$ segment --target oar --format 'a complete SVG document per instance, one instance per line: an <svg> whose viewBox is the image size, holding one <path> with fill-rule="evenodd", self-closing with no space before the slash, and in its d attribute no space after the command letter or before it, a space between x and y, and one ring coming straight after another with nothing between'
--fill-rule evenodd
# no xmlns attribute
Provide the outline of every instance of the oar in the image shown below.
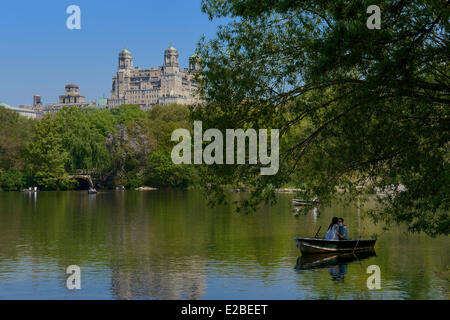
<svg viewBox="0 0 450 320"><path fill-rule="evenodd" d="M359 243L360 238L361 240L362 233L360 233L357 241L355 247L354 246L353 253L354 253ZM365 230L365 228L363 228L363 233Z"/></svg>
<svg viewBox="0 0 450 320"><path fill-rule="evenodd" d="M317 238L319 233L321 229L321 226L319 226L319 228L316 233L314 237L315 238Z"/></svg>

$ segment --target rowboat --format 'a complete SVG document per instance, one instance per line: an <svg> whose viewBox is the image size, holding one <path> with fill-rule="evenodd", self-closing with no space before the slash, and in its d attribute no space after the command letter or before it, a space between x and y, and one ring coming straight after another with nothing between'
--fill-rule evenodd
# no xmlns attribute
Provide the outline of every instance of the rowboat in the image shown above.
<svg viewBox="0 0 450 320"><path fill-rule="evenodd" d="M88 194L97 194L97 191L95 190L88 190Z"/></svg>
<svg viewBox="0 0 450 320"><path fill-rule="evenodd" d="M292 203L295 205L312 205L321 203L321 201L317 200L304 200L296 199L292 199Z"/></svg>
<svg viewBox="0 0 450 320"><path fill-rule="evenodd" d="M340 240L326 240L322 238L294 238L298 247L302 254L313 254L330 253L353 252L357 252L374 250L376 239L362 239Z"/></svg>
<svg viewBox="0 0 450 320"><path fill-rule="evenodd" d="M298 257L295 268L299 270L303 270L324 268L337 265L341 265L350 263L356 261L364 260L376 255L375 250L359 252L354 253L350 252L346 253L337 253L317 254L313 254L303 255Z"/></svg>

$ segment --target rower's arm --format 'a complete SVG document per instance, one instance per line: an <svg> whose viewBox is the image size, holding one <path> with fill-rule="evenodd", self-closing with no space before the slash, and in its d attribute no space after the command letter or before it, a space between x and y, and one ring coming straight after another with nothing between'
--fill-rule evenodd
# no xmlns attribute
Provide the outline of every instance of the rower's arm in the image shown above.
<svg viewBox="0 0 450 320"><path fill-rule="evenodd" d="M346 240L345 239L345 237L340 234L336 228L335 232L339 238L340 239Z"/></svg>

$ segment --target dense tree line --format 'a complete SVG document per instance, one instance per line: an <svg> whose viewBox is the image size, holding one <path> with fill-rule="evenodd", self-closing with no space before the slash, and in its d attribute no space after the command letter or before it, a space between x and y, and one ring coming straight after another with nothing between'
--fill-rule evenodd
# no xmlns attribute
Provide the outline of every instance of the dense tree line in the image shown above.
<svg viewBox="0 0 450 320"><path fill-rule="evenodd" d="M170 155L173 144L170 138L172 131L177 128L189 128L189 109L185 106L175 105L162 107L157 105L149 111L143 111L136 105L125 105L111 110L88 109L82 110L74 107L64 108L55 114L47 114L39 121L27 119L12 111L0 107L0 188L6 191L19 190L25 187L34 186L44 190L64 190L77 188L80 182L69 177L73 174L82 171L92 173L95 177L97 185L106 188L121 186L133 188L145 185L157 187L189 187L195 183L196 175L195 168L173 164Z"/></svg>
<svg viewBox="0 0 450 320"><path fill-rule="evenodd" d="M31 140L34 125L33 121L20 116L19 114L1 107L0 110L0 188L4 190L17 190L28 182L24 173L26 163L25 156L25 151L27 143Z"/></svg>

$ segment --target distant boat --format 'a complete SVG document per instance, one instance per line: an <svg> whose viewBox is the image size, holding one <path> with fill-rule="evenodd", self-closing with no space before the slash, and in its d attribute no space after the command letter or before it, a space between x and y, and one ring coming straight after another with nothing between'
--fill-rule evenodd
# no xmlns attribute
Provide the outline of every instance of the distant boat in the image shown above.
<svg viewBox="0 0 450 320"><path fill-rule="evenodd" d="M295 205L312 205L322 203L322 201L314 199L312 200L308 200L292 199L292 203Z"/></svg>
<svg viewBox="0 0 450 320"><path fill-rule="evenodd" d="M88 194L97 194L97 190L93 189L94 190L89 189L91 190L88 190Z"/></svg>
<svg viewBox="0 0 450 320"><path fill-rule="evenodd" d="M296 244L302 254L309 254L332 253L353 252L357 252L374 250L376 239L363 239L341 240L326 240L322 238L295 238Z"/></svg>

